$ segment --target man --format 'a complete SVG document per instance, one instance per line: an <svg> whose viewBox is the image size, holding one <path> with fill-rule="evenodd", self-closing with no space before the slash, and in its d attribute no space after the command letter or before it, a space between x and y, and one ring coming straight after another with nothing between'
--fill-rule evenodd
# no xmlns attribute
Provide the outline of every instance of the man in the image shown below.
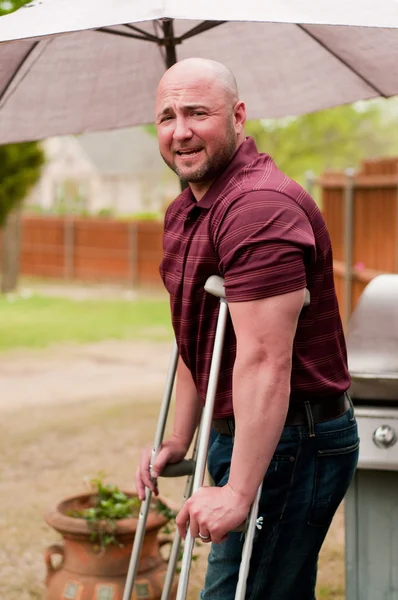
<svg viewBox="0 0 398 600"><path fill-rule="evenodd" d="M258 153L253 141L243 133L246 115L232 72L218 62L188 58L169 69L160 82L157 95L156 120L160 152L168 166L189 185L167 209L161 274L170 296L173 325L180 354L176 385L176 414L173 435L164 442L150 473L149 450L144 451L135 478L140 499L145 498L145 485L157 493L156 479L166 463L179 461L186 455L199 419L206 391L218 310L218 301L202 289L209 275L218 274L224 277L230 315L218 386L208 467L216 486L202 488L185 503L177 518L177 527L184 538L188 523L193 536L212 543L203 595L203 600L234 599L243 540L241 534L229 532L244 522L259 485L264 478L260 510L264 526L255 539L246 598L262 600L314 600L318 553L334 514L347 489L356 466L359 445L355 418L347 392L349 381L344 340L333 281L332 258L329 235L320 212L306 191L279 171L268 155ZM306 286L311 294L311 304L302 310Z"/></svg>

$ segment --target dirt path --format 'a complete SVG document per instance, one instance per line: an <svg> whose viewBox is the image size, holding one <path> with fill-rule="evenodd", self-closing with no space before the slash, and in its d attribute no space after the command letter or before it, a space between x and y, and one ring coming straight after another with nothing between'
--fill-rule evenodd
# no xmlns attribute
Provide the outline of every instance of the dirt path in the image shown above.
<svg viewBox="0 0 398 600"><path fill-rule="evenodd" d="M170 357L171 342L119 341L105 341L81 346L58 346L47 350L27 352L15 352L0 356L0 411L4 412L17 410L23 407L53 404L76 403L89 400L113 397L130 397L137 401L142 398L153 397L162 393Z"/></svg>
<svg viewBox="0 0 398 600"><path fill-rule="evenodd" d="M0 597L9 600L35 600L42 598L44 571L42 552L46 544L53 542L54 533L43 523L43 510L82 485L83 478L100 470L115 477L122 487L130 486L141 448L151 440L170 358L171 342L107 341L83 346L60 346L42 351L16 352L0 356L0 414L8 416L0 420L2 464L0 470L0 570L4 575L0 581ZM339 509L321 554L318 587L320 600L342 600L344 596L344 561L343 557L344 535L343 512ZM195 599L202 584L205 561L201 559L198 563L189 600ZM179 502L183 492L171 481L166 480L164 496Z"/></svg>

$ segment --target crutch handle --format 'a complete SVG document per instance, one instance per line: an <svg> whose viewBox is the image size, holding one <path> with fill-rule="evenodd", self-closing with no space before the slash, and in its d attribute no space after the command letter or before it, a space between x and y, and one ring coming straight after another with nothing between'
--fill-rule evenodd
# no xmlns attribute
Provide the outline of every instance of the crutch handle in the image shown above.
<svg viewBox="0 0 398 600"><path fill-rule="evenodd" d="M213 275L208 278L204 286L206 291L207 292L217 297L224 298L226 297L225 294L224 280L221 276ZM305 299L304 297L303 307L310 305L310 292L306 287L305 294Z"/></svg>
<svg viewBox="0 0 398 600"><path fill-rule="evenodd" d="M185 459L176 463L168 463L160 474L161 477L167 477L171 478L191 475L194 473L196 462L192 459Z"/></svg>

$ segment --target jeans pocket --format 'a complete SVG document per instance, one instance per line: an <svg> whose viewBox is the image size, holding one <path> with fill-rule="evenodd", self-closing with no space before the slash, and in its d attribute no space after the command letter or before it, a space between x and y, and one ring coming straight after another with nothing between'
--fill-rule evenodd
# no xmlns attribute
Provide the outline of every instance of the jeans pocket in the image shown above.
<svg viewBox="0 0 398 600"><path fill-rule="evenodd" d="M317 454L314 488L312 503L309 515L308 524L313 526L324 527L329 526L338 507L345 495L355 471L357 465L359 449L359 439L354 444L338 448L320 449Z"/></svg>

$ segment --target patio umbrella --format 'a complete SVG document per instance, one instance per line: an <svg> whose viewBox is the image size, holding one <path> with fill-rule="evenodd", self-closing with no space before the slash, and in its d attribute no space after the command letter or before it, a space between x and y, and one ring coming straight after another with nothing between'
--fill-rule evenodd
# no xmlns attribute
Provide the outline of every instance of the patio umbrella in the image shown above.
<svg viewBox="0 0 398 600"><path fill-rule="evenodd" d="M77 0L40 0L0 19L0 78L0 143L39 139L51 136L125 127L152 121L156 86L164 70L177 60L193 56L216 59L228 65L236 75L249 118L276 117L300 114L378 96L387 97L398 94L398 0L392 0L277 0L246 0L238 5L228 0L199 0L193 3L182 0Z"/></svg>

